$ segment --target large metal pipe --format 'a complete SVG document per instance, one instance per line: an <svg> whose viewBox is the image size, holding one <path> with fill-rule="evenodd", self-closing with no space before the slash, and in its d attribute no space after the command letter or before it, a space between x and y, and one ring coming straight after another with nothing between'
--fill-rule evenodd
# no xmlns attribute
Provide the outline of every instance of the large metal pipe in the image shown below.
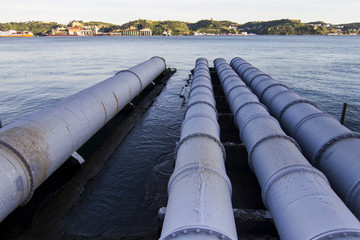
<svg viewBox="0 0 360 240"><path fill-rule="evenodd" d="M244 143L249 153L249 164L256 175L262 190L262 198L265 205L271 212L277 229L281 239L301 240L310 239L360 239L360 223L340 199L332 190L325 176L308 162L298 149L296 142L284 133L276 119L271 116L265 107L223 59L215 59L215 67L240 133L240 137Z"/></svg>
<svg viewBox="0 0 360 240"><path fill-rule="evenodd" d="M336 119L330 115L321 111L311 102L303 98L296 93L290 90L284 85L254 67L241 58L235 58L231 61L232 66L259 98L269 109L272 115L277 118L284 130L297 141L309 161L326 175L335 191L359 219L360 217L360 134L353 132L345 127Z"/></svg>
<svg viewBox="0 0 360 240"><path fill-rule="evenodd" d="M168 184L168 191L169 197L164 222L160 239L169 239L173 238L180 239L237 239L234 217L231 201L231 184L226 174L224 162L225 158L224 148L220 141L219 136L220 132L217 120L217 116L207 60L203 58L199 58L196 62L187 108L181 130L181 137L175 152L176 162L174 172L171 177Z"/></svg>
<svg viewBox="0 0 360 240"><path fill-rule="evenodd" d="M4 127L0 131L0 222L18 206L28 202L32 196L35 189L57 169L67 159L94 134L102 127L138 94L166 68L165 60L159 57L154 57L129 69L118 73L114 76L87 89L66 98L51 106Z"/></svg>

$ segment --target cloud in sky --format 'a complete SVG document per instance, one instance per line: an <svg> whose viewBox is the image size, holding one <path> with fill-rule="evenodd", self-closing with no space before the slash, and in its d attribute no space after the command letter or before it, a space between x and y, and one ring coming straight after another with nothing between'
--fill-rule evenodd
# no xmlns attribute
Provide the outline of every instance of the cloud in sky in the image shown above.
<svg viewBox="0 0 360 240"><path fill-rule="evenodd" d="M269 20L287 18L303 20L301 21L305 22L321 20L327 22L336 23L359 22L359 18L360 1L356 0L345 0L341 1L329 0L271 0L224 0L220 1L206 0L120 0L65 0L61 1L47 0L2 0L1 6L2 10L0 17L0 22L38 20L66 23L74 19L88 21L92 20L110 22L116 24L122 24L128 21L137 19L168 20L179 20L193 22L203 19L230 20L240 23L244 23L248 21Z"/></svg>

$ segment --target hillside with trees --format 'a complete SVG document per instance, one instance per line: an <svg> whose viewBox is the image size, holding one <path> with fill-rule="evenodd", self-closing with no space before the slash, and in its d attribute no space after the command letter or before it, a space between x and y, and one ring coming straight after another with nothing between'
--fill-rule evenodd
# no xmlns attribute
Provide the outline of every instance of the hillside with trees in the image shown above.
<svg viewBox="0 0 360 240"><path fill-rule="evenodd" d="M196 34L203 35L220 35L239 34L244 33L262 35L317 35L340 34L351 34L356 35L360 34L360 23L351 23L334 25L320 21L307 23L303 23L299 20L284 19L269 21L262 21L248 22L244 24L239 24L235 22L227 21L205 20L201 20L195 23L179 21L156 21L140 19L139 20L131 21L121 25L96 21L85 22L81 21L71 21L68 26L72 26L74 22L80 23L84 26L97 26L100 32L105 33L115 33L124 30L133 30L152 29L152 35L161 35L165 34L174 35L192 35ZM19 31L31 31L36 35L42 35L50 33L54 29L61 27L68 27L65 25L54 22L49 22L31 21L29 22L20 22L0 23L0 31L6 31L11 29Z"/></svg>

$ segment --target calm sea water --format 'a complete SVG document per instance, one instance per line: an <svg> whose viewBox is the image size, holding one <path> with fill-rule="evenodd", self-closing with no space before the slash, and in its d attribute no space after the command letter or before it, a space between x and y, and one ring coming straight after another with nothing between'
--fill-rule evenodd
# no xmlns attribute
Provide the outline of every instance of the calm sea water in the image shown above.
<svg viewBox="0 0 360 240"><path fill-rule="evenodd" d="M216 58L221 57L229 61L234 57L240 56L273 77L281 81L304 96L312 100L323 110L330 113L339 118L343 102L350 103L347 125L351 128L359 131L356 109L360 109L359 97L360 91L360 37L356 36L226 36L158 37L100 37L48 38L17 38L13 39L5 38L0 38L0 115L3 125L7 124L58 100L88 87L111 76L120 70L128 68L153 56L161 56L166 59L168 66L179 68L177 75L186 78L189 70L193 67L195 59L202 56L212 61Z"/></svg>
<svg viewBox="0 0 360 240"><path fill-rule="evenodd" d="M163 194L166 190L161 183L163 177L169 174L165 165L172 159L175 143L179 138L179 127L182 121L184 111L179 94L187 79L197 57L205 57L211 62L220 56L229 62L234 57L238 56L243 58L300 94L316 103L318 107L340 119L343 102L350 104L347 115L346 125L353 130L360 131L360 36L255 36L153 37L96 37L52 38L0 38L0 117L4 126L20 118L114 75L118 71L131 67L154 56L160 56L166 59L167 65L178 69L177 73L171 78L163 91L143 118L94 180L89 183L80 200L65 219L66 225L64 230L67 234L68 239L110 239L138 233L156 231L157 224L156 213L159 206L164 205Z"/></svg>

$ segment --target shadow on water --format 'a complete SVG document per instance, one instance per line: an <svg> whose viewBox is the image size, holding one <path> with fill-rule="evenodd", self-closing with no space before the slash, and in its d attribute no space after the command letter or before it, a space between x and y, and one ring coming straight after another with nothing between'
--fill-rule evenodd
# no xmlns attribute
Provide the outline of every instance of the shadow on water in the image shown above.
<svg viewBox="0 0 360 240"><path fill-rule="evenodd" d="M167 199L167 183L173 168L173 151L179 138L179 129L183 117L182 100L178 95L184 82L175 75L169 81L167 85L152 106L124 141L104 167L87 186L81 197L64 220L64 239L117 239L132 236L129 240L139 237L139 239L150 238L157 239L157 213L159 208L166 205Z"/></svg>

